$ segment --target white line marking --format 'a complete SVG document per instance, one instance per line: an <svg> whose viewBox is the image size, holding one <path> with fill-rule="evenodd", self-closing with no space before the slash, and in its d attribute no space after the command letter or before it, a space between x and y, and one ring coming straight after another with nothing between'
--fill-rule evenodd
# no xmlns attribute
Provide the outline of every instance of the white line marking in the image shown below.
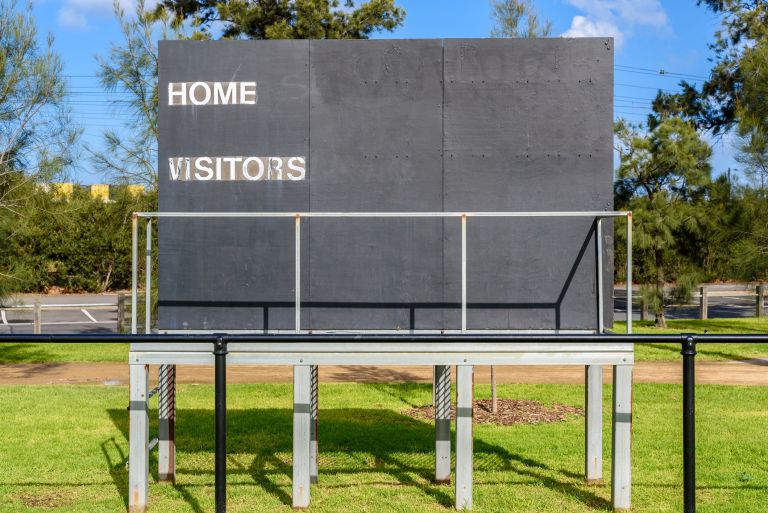
<svg viewBox="0 0 768 513"><path fill-rule="evenodd" d="M98 322L84 307L83 309L82 307L81 312L89 318L93 323L97 323Z"/></svg>
<svg viewBox="0 0 768 513"><path fill-rule="evenodd" d="M6 313L5 310L0 310L0 317L4 325L8 325L9 324L6 317Z"/></svg>

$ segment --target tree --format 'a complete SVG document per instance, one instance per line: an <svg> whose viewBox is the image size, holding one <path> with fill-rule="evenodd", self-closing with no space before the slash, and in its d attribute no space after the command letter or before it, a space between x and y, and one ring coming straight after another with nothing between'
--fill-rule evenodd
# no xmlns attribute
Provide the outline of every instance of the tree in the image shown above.
<svg viewBox="0 0 768 513"><path fill-rule="evenodd" d="M491 31L491 37L500 38L527 38L546 37L551 35L552 23L548 20L541 21L532 0L492 0L492 17L494 21L494 26Z"/></svg>
<svg viewBox="0 0 768 513"><path fill-rule="evenodd" d="M20 12L15 1L0 4L0 216L17 216L31 194L42 184L63 172L73 161L73 148L79 133L72 125L66 101L66 86L59 57L53 50L53 39L49 36L44 46L39 43L37 30L32 14L32 6L28 3ZM11 286L8 281L15 279L7 269L0 269L0 298Z"/></svg>
<svg viewBox="0 0 768 513"><path fill-rule="evenodd" d="M621 120L616 124L615 131L620 162L615 189L619 208L630 208L634 213L636 234L635 242L640 258L645 253L650 256L649 265L639 268L638 278L652 281L652 294L650 303L655 312L657 325L665 327L664 304L664 285L671 278L684 276L684 272L671 273L670 264L678 255L678 244L688 236L696 235L705 219L702 209L697 208L705 199L706 187L710 182L710 166L708 161L712 152L708 144L702 140L692 124L678 117L672 117L661 121L655 128L644 132L641 126L628 124Z"/></svg>
<svg viewBox="0 0 768 513"><path fill-rule="evenodd" d="M191 21L193 26L205 37L212 37L212 29L221 30L221 38L270 39L365 39L378 30L393 30L402 24L406 13L403 9L394 5L394 0L370 0L358 4L353 0L345 0L342 9L339 0L161 0L156 9L156 13L167 12L172 14L174 26L179 28L185 21Z"/></svg>
<svg viewBox="0 0 768 513"><path fill-rule="evenodd" d="M32 5L27 3L26 12L19 12L15 1L0 6L0 208L14 210L25 198L16 194L29 182L45 182L64 170L73 160L72 148L79 132L73 129L66 100L66 86L59 57L53 50L53 39L49 36L43 49L39 44L37 30L31 11Z"/></svg>
<svg viewBox="0 0 768 513"><path fill-rule="evenodd" d="M698 0L696 4L706 6L721 17L721 29L715 33L715 42L709 46L715 53L713 69L708 80L704 81L700 89L688 82L681 82L681 93L659 93L653 107L672 113L677 113L695 122L697 127L710 130L715 134L731 130L744 116L751 118L754 126L755 117L759 118L764 132L768 134L768 109L765 105L764 96L768 74L766 67L768 52L768 0Z"/></svg>
<svg viewBox="0 0 768 513"><path fill-rule="evenodd" d="M116 0L115 11L121 26L122 43L113 45L107 57L98 57L100 81L106 90L121 94L112 102L115 109L130 112L131 118L125 131L107 130L104 134L104 149L87 148L94 166L114 182L121 183L143 182L152 187L156 186L158 87L156 38L207 39L212 37L212 25L223 26L221 36L230 38L241 37L256 39L271 38L364 38L379 29L392 30L402 22L405 12L393 5L393 0L371 0L353 9L353 2L345 1L345 9L340 9L338 0L272 0L256 1L234 0L164 0L151 12L146 10L144 0L138 0L135 18L128 18ZM189 31L190 21L194 30Z"/></svg>
<svg viewBox="0 0 768 513"><path fill-rule="evenodd" d="M168 38L167 18L161 15L155 15L146 11L144 0L138 0L136 18L128 18L117 1L114 6L124 40L122 44L113 44L107 58L97 56L100 82L107 91L118 94L111 104L115 110L126 111L131 115L126 127L128 135L110 128L104 132L104 149L86 148L96 169L117 183L134 183L141 182L153 188L156 184L158 91L157 86L157 50L155 41L159 31L160 38Z"/></svg>
<svg viewBox="0 0 768 513"><path fill-rule="evenodd" d="M768 179L768 137L762 131L752 131L751 133L741 136L737 148L738 152L735 157L736 161L743 165L746 176L752 179L759 189L761 191L765 192Z"/></svg>

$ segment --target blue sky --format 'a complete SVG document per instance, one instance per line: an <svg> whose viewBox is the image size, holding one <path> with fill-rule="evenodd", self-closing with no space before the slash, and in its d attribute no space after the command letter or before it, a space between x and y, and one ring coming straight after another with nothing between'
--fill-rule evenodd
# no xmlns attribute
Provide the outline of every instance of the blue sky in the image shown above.
<svg viewBox="0 0 768 513"><path fill-rule="evenodd" d="M536 0L539 13L553 22L553 36L613 36L617 40L614 112L631 121L643 121L657 89L675 90L681 75L693 83L702 79L709 73L711 52L708 47L720 22L712 12L696 6L696 0ZM62 56L73 94L71 102L75 118L84 127L83 142L98 146L103 129L120 122L124 115L111 109L108 103L109 95L97 87L95 55L107 55L111 43L120 41L119 28L112 13L112 0L36 0L35 14L41 34L52 33L55 38L55 48ZM407 15L404 25L393 33L381 34L376 37L419 38L462 37L487 37L492 26L490 0L397 0L397 4L405 8ZM723 173L728 167L739 168L733 160L732 140L727 137L713 142L715 153L712 163L716 174ZM101 176L91 173L86 162L75 174L74 178L84 183L102 182ZM136 0L120 0L121 4L130 12Z"/></svg>

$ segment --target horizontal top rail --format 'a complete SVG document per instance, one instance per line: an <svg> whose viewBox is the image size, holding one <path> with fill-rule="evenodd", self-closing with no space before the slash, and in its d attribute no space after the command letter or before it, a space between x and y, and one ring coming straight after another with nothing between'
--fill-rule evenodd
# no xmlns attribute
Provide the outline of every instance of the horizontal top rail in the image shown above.
<svg viewBox="0 0 768 513"><path fill-rule="evenodd" d="M163 217L176 218L293 218L297 217L318 218L431 218L492 217L574 217L607 218L632 216L630 211L569 211L560 212L555 211L551 212L137 212L133 214L137 217L148 218L159 218Z"/></svg>
<svg viewBox="0 0 768 513"><path fill-rule="evenodd" d="M420 343L481 343L485 342L502 343L603 343L611 344L622 343L683 343L691 340L695 343L768 343L768 334L644 334L632 335L604 334L600 335L588 334L448 334L441 335L429 334L390 334L386 335L372 334L194 334L187 335L173 334L49 334L41 335L19 334L0 334L0 343L154 343L184 344L193 343L249 343L361 343L409 342Z"/></svg>
<svg viewBox="0 0 768 513"><path fill-rule="evenodd" d="M706 294L709 297L719 297L740 296L749 297L758 295L758 291L754 290L721 290L707 291ZM692 294L691 298L692 297L699 298L702 296L699 292Z"/></svg>
<svg viewBox="0 0 768 513"><path fill-rule="evenodd" d="M51 304L29 305L0 306L0 310L29 309L33 309L38 307L42 309L57 310L55 309L84 308L115 308L117 305L116 301L115 303L103 303L81 304Z"/></svg>

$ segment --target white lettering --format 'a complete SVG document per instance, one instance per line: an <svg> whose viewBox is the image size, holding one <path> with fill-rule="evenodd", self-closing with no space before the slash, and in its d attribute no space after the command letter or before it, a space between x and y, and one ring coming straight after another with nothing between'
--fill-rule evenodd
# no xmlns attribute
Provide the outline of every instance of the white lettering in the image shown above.
<svg viewBox="0 0 768 513"><path fill-rule="evenodd" d="M269 169L267 179L270 180L276 179L277 180L283 180L282 173L282 168L283 162L280 157L269 157ZM273 176L272 171L277 171L277 176L275 179ZM273 163L277 165L273 167Z"/></svg>
<svg viewBox="0 0 768 513"><path fill-rule="evenodd" d="M229 163L230 176L229 180L236 180L237 178L236 172L237 170L235 163L242 161L242 157L224 157L223 160L224 162Z"/></svg>
<svg viewBox="0 0 768 513"><path fill-rule="evenodd" d="M257 84L256 82L240 82L240 104L250 104L255 105L257 101L257 94L256 90ZM251 99L247 99L247 95L251 97Z"/></svg>
<svg viewBox="0 0 768 513"><path fill-rule="evenodd" d="M170 181L254 181L267 180L282 181L286 180L295 181L306 179L306 160L304 156L268 157L250 156L246 157L236 156L199 156L195 157L168 157L170 176Z"/></svg>
<svg viewBox="0 0 768 513"><path fill-rule="evenodd" d="M171 179L175 181L179 179L182 167L182 163L186 162L186 178L189 179L190 169L190 159L188 158L181 157L176 159L172 158L169 158L170 171L170 175Z"/></svg>
<svg viewBox="0 0 768 513"><path fill-rule="evenodd" d="M221 164L222 160L221 157L216 157L215 162L215 167L216 173L215 171L216 176L216 180L219 181L222 179L221 170Z"/></svg>
<svg viewBox="0 0 768 513"><path fill-rule="evenodd" d="M189 96L191 101L193 105L205 105L209 103L211 98L211 92L210 88L207 83L203 82L194 82L189 89ZM201 87L204 91L204 95L202 100L197 99L197 92Z"/></svg>
<svg viewBox="0 0 768 513"><path fill-rule="evenodd" d="M187 83L169 83L168 86L169 101L168 105L186 105ZM181 97L180 103L176 103L174 100L174 97ZM180 86L180 90L174 90L174 86Z"/></svg>
<svg viewBox="0 0 768 513"><path fill-rule="evenodd" d="M265 166L261 158L257 157L247 157L243 162L243 176L248 180L262 180L265 170ZM256 162L259 168L258 172L255 176L249 175L248 167L250 162Z"/></svg>
<svg viewBox="0 0 768 513"><path fill-rule="evenodd" d="M227 105L236 101L236 83L232 82L225 83L219 82L214 82L214 105ZM226 93L224 88L226 83Z"/></svg>
<svg viewBox="0 0 768 513"><path fill-rule="evenodd" d="M213 178L213 170L211 167L212 163L212 159L209 157L200 157L195 160L195 164L196 170L195 176L197 180L209 180ZM200 175L200 171L207 173L204 175ZM207 162L207 165L203 165L203 162Z"/></svg>
<svg viewBox="0 0 768 513"><path fill-rule="evenodd" d="M239 82L211 82L198 81L194 82L168 82L168 105L193 105L197 106L208 105L256 105L258 100L257 82L253 81Z"/></svg>
<svg viewBox="0 0 768 513"><path fill-rule="evenodd" d="M303 180L305 176L305 161L304 157L290 157L287 164L289 171L287 174L289 180ZM294 162L298 162L299 165L294 165ZM295 175L292 171L296 171Z"/></svg>

